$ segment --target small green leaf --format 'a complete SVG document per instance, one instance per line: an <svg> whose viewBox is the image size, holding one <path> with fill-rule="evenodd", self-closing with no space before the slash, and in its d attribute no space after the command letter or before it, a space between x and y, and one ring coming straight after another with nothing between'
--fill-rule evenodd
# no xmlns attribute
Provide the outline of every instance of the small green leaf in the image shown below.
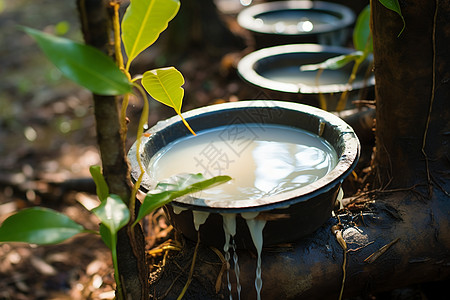
<svg viewBox="0 0 450 300"><path fill-rule="evenodd" d="M55 26L55 34L59 36L63 36L64 35L69 31L70 27L70 23L67 21L59 21Z"/></svg>
<svg viewBox="0 0 450 300"><path fill-rule="evenodd" d="M156 189L148 193L144 199L135 222L136 223L140 221L144 217L158 208L168 203L177 198L191 193L200 191L226 182L232 179L228 176L217 176L206 180L203 175L199 173L200 174L184 174L171 177L168 182L160 183L156 186Z"/></svg>
<svg viewBox="0 0 450 300"><path fill-rule="evenodd" d="M53 210L45 208L35 207L22 210L7 218L0 227L0 242L22 242L42 245L59 243L77 234L85 231L83 226L75 222L65 215Z"/></svg>
<svg viewBox="0 0 450 300"><path fill-rule="evenodd" d="M167 67L148 71L143 74L142 84L148 93L156 100L174 109L178 115L181 113L181 109L184 93L184 89L181 87L184 83L184 79L181 73L175 67Z"/></svg>
<svg viewBox="0 0 450 300"><path fill-rule="evenodd" d="M60 69L63 74L73 81L95 93L101 95L118 95L125 94L131 91L131 84L126 76L114 62L114 61L102 52L91 46L75 42L66 38L58 37L30 28L24 27L24 31L34 38L48 58Z"/></svg>
<svg viewBox="0 0 450 300"><path fill-rule="evenodd" d="M128 57L127 66L127 70L135 57L157 40L161 32L167 28L168 22L174 18L178 11L180 6L180 0L133 0L128 7L122 21L122 38L125 50Z"/></svg>
<svg viewBox="0 0 450 300"><path fill-rule="evenodd" d="M358 17L354 28L353 35L353 43L356 50L363 51L373 52L373 44L371 32L370 27L370 5L367 5L361 12Z"/></svg>
<svg viewBox="0 0 450 300"><path fill-rule="evenodd" d="M128 207L124 203L121 198L117 195L111 194L97 207L91 211L100 219L101 223L109 229L111 235L115 235L119 230L127 224L130 218L130 213Z"/></svg>
<svg viewBox="0 0 450 300"><path fill-rule="evenodd" d="M343 67L347 64L363 57L364 53L360 51L356 51L354 52L346 55L342 55L330 58L323 62L318 64L302 65L300 68L301 71L315 71L321 69L328 69L333 70L338 69Z"/></svg>
<svg viewBox="0 0 450 300"><path fill-rule="evenodd" d="M399 37L404 30L406 26L406 24L403 16L401 10L398 0L379 0L382 5L391 10L395 12L401 17L403 23L403 27L398 35Z"/></svg>
<svg viewBox="0 0 450 300"><path fill-rule="evenodd" d="M99 196L100 201L104 201L109 195L109 188L107 184L101 171L101 167L99 166L90 166L89 170L90 170L91 175L96 185L96 191L98 198Z"/></svg>

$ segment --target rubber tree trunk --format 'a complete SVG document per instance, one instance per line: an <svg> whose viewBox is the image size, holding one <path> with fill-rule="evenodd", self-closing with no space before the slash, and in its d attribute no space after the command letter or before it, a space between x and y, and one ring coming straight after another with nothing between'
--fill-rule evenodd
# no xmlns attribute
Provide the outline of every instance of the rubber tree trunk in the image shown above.
<svg viewBox="0 0 450 300"><path fill-rule="evenodd" d="M131 198L131 184L129 166L127 161L125 148L124 133L120 125L119 114L120 99L118 97L93 95L97 137L102 163L102 170L109 187L110 193L118 195L126 202ZM146 299L148 294L147 289L148 268L146 264L144 238L140 226L136 226L134 234L130 234L130 227L126 226L119 231L117 250L119 271L126 299ZM93 46L114 58L114 43L111 39L112 35L112 8L108 0L77 0L77 4L84 38L86 43Z"/></svg>
<svg viewBox="0 0 450 300"><path fill-rule="evenodd" d="M377 118L376 133L377 141L376 164L380 187L409 187L413 185L443 185L448 184L449 162L449 137L450 107L449 103L450 87L450 49L447 45L450 41L450 5L448 1L435 1L406 1L402 8L406 24L405 30L398 37L403 25L401 18L394 12L387 9L376 1L373 1L373 25L375 72L376 80Z"/></svg>
<svg viewBox="0 0 450 300"><path fill-rule="evenodd" d="M417 283L447 279L450 275L450 194L450 107L449 102L450 80L450 3L446 1L424 1L418 0L400 1L406 27L399 37L403 24L399 15L387 9L376 0L372 0L372 5L377 112L376 119L376 148L374 169L376 173L377 183L372 192L359 199L363 208L353 213L349 212L338 216L342 226L341 234L349 249L345 254L332 231L332 226L338 223L338 218L331 218L328 223L307 238L289 244L262 249L262 299L337 299L344 282L344 297L361 296ZM185 295L185 299L220 299L229 294L226 272L221 274L222 261L208 247L200 247L198 252L197 267L190 286ZM193 243L187 242L184 250L178 255L169 260L159 278L152 285L156 298L176 299L187 279L190 261L194 251ZM242 299L255 299L256 294L254 286L256 263L255 251L238 251ZM231 287L233 298L237 299L237 285L231 273ZM344 254L348 260L344 265Z"/></svg>

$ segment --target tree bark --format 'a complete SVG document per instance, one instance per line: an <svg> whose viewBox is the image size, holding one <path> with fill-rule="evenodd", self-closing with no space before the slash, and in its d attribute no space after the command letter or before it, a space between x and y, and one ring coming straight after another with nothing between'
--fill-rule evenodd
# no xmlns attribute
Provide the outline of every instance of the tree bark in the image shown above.
<svg viewBox="0 0 450 300"><path fill-rule="evenodd" d="M376 81L377 114L376 135L377 139L376 166L378 173L379 185L383 187L410 187L414 185L444 185L448 178L450 166L448 157L449 147L450 112L448 102L450 91L449 78L450 68L450 50L448 46L450 39L450 27L448 23L450 4L446 1L408 1L401 7L406 23L406 29L398 36L403 25L400 16L386 8L377 1L373 1L374 66Z"/></svg>
<svg viewBox="0 0 450 300"><path fill-rule="evenodd" d="M128 203L131 196L131 189L130 170L126 155L124 133L121 128L119 110L120 98L112 96L102 96L93 94L96 124L97 138L101 156L103 173L111 194L119 195L124 202ZM146 299L148 294L147 286L148 268L145 257L145 246L143 233L140 226L136 226L134 234L130 232L130 226L126 226L119 231L118 236L117 250L119 271L126 299ZM112 8L108 0L77 0L77 4L85 42L101 50L114 58L114 41L112 37Z"/></svg>
<svg viewBox="0 0 450 300"><path fill-rule="evenodd" d="M340 215L340 220L343 227L342 234L348 246L344 292L344 297L365 296L414 284L448 279L450 275L449 265L450 237L448 212L449 208L448 199L440 190L436 190L431 204L417 202L413 191L384 194L378 194L378 200L360 213ZM262 282L261 299L338 299L343 279L343 268L344 252L332 232L332 226L337 224L338 220L334 218L310 236L296 242L277 246L263 248L262 257ZM203 246L198 249L196 267L191 284L183 299L222 299L229 297L226 272L221 274L222 261L210 248ZM158 280L151 285L155 299L177 299L188 277L190 265L194 250L194 243L188 241L180 254L168 260ZM256 299L255 283L256 251L239 250L238 259L240 269L241 299ZM233 270L229 272L233 299L238 299L236 281ZM375 259L375 254L384 246L393 243L382 255ZM220 289L218 293L214 293L214 286L219 279ZM366 260L372 256L372 261Z"/></svg>
<svg viewBox="0 0 450 300"><path fill-rule="evenodd" d="M93 95L94 99L94 109L96 122L97 138L102 160L103 174L110 187L110 192L119 195L123 200L128 202L131 194L130 175L125 171L129 169L128 163L126 160L125 145L121 137L123 135L119 120L119 97L107 96ZM112 28L109 1L95 0L77 0L80 13L80 19L82 23L82 29L86 43L97 48L113 58L114 56L114 42L111 29Z"/></svg>
<svg viewBox="0 0 450 300"><path fill-rule="evenodd" d="M450 41L450 3L446 1L399 1L406 24L405 30L398 37L403 25L401 17L374 0L372 4L372 23L376 85L376 138L375 169L377 181L373 191L360 198L363 208L355 213L350 212L331 219L311 236L290 244L264 248L262 255L262 299L337 299L343 283L344 252L331 230L340 220L344 242L348 244L344 297L360 296L406 286L417 283L448 279L450 275L450 200L450 156L450 107L448 98L450 94L450 49L447 45ZM201 247L198 253L197 268L185 298L194 300L199 295L198 286L204 286L203 290L213 291L218 278L221 285L218 293L210 292L210 299L219 299L228 295L226 274L220 273L221 260L213 255L209 248ZM182 252L166 263L167 270L180 268L186 270L170 290L167 284L175 281L170 272L162 272L160 278L152 284L157 299L166 294L168 299L175 299L186 281L193 245L188 242ZM242 299L255 299L256 294L254 286L256 259L254 251L238 251ZM233 298L237 299L236 282L232 279Z"/></svg>

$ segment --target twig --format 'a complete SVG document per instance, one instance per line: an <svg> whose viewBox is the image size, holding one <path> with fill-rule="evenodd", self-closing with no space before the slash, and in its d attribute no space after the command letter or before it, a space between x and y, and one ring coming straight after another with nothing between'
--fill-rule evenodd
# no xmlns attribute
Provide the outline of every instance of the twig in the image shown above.
<svg viewBox="0 0 450 300"><path fill-rule="evenodd" d="M162 296L161 299L165 299L175 283L181 276L184 273L179 273L181 274L178 274L170 285Z"/></svg>
<svg viewBox="0 0 450 300"><path fill-rule="evenodd" d="M346 272L347 252L347 245L345 241L342 236L342 225L339 219L339 223L331 228L331 229L343 251L343 262L342 266L343 274L341 288L339 296L339 298L337 299L341 300L342 298L345 284L346 276Z"/></svg>
<svg viewBox="0 0 450 300"><path fill-rule="evenodd" d="M183 297L192 280L195 263L199 245L200 243L200 233L198 230L197 241L197 242L195 247L193 256L190 270L187 281L183 289L177 299L177 300L181 300Z"/></svg>
<svg viewBox="0 0 450 300"><path fill-rule="evenodd" d="M374 106L376 104L375 100L355 100L351 102L354 104L359 105L363 105Z"/></svg>
<svg viewBox="0 0 450 300"><path fill-rule="evenodd" d="M321 92L320 87L319 79L324 70L325 69L321 68L317 71L317 74L315 78L315 82L317 87L318 87L318 91L320 106L321 109L326 110L327 110L327 102L325 97L323 93Z"/></svg>
<svg viewBox="0 0 450 300"><path fill-rule="evenodd" d="M417 187L423 185L421 184L416 184L408 188L388 189L390 190L382 189L382 188L371 190L364 192L363 192L358 195L350 199L349 198L345 198L350 200L346 201L344 202L346 202L344 206L347 206L356 202L358 199L371 194L376 194L400 192L411 191L415 190Z"/></svg>
<svg viewBox="0 0 450 300"><path fill-rule="evenodd" d="M432 36L432 48L433 52L432 63L432 88L431 92L429 109L424 133L422 143L422 148L421 150L424 156L425 160L426 169L428 186L428 195L431 199L432 191L431 178L430 174L429 165L429 159L427 154L425 150L427 137L429 126L431 119L432 110L435 97L436 75L436 33L436 22L439 4L439 0L435 0L435 9L433 21Z"/></svg>
<svg viewBox="0 0 450 300"><path fill-rule="evenodd" d="M217 278L215 286L216 295L220 290L220 288L222 276L225 271L227 267L227 262L224 257L222 253L216 248L214 247L210 247L210 249L214 251L221 261L222 262L222 266Z"/></svg>
<svg viewBox="0 0 450 300"><path fill-rule="evenodd" d="M184 273L186 268L187 268L187 265L186 265L183 267L182 267L174 260L173 262L176 267L180 270L180 273L177 275L161 297L161 299L165 299L176 282L183 274Z"/></svg>
<svg viewBox="0 0 450 300"><path fill-rule="evenodd" d="M364 248L373 243L375 242L373 241L371 241L364 245L354 249L349 249L348 248L347 253L351 252L355 252L360 250Z"/></svg>
<svg viewBox="0 0 450 300"><path fill-rule="evenodd" d="M377 259L384 253L394 244L401 238L396 238L396 239L387 244L383 246L378 250L365 259L364 262L366 262L370 264L374 262Z"/></svg>

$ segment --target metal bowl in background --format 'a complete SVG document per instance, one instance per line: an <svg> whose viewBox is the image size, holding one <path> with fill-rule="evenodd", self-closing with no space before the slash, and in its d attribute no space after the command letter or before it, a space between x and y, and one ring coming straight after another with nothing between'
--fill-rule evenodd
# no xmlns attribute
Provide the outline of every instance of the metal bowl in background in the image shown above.
<svg viewBox="0 0 450 300"><path fill-rule="evenodd" d="M169 220L175 229L191 240L197 240L197 234L193 220L193 211L201 211L210 214L200 229L200 238L203 243L221 248L225 242L222 215L223 213L236 214L236 234L234 239L238 248L252 248L253 244L246 222L242 217L242 213L259 212L258 218L267 220L263 231L264 245L270 245L294 241L313 232L329 219L340 187L344 179L354 168L359 157L360 149L359 141L351 127L335 115L310 106L280 101L256 100L219 104L193 110L182 114L196 132L233 124L243 124L250 123L283 125L302 129L321 136L330 143L337 153L337 164L327 175L308 185L279 194L249 201L242 202L238 205L234 202L205 207L205 202L192 196L175 200L165 207ZM148 130L142 142L140 155L144 166L148 165L151 158L161 149L176 140L191 135L178 116L160 122ZM136 158L136 144L133 144L128 155L131 166L131 176L136 180L140 173ZM141 189L145 191L154 188L149 174L144 173ZM174 212L174 207L181 208L180 212Z"/></svg>
<svg viewBox="0 0 450 300"><path fill-rule="evenodd" d="M355 79L350 86L348 82L354 64L350 63L338 70L308 71L303 71L299 68L305 65L318 64L330 58L345 54L349 54L355 51L354 49L334 46L327 46L315 44L292 44L266 48L255 51L242 58L238 64L238 75L252 85L262 89L271 99L275 99L299 102L319 107L319 97L326 99L329 108L333 109L344 91L348 92L348 104L357 99L373 99L375 80L372 70L372 57L367 58L359 67Z"/></svg>
<svg viewBox="0 0 450 300"><path fill-rule="evenodd" d="M327 2L302 0L300 1L275 1L252 5L242 10L238 15L237 20L240 26L251 32L255 40L256 48L295 43L315 43L327 45L345 45L349 39L351 28L355 21L355 13L349 8L343 5Z"/></svg>

